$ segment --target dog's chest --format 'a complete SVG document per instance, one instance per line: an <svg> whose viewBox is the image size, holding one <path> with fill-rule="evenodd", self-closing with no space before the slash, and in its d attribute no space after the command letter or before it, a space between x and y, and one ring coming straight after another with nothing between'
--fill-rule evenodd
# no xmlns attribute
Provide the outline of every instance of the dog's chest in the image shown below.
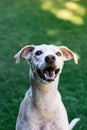
<svg viewBox="0 0 87 130"><path fill-rule="evenodd" d="M55 121L49 122L43 121L40 125L38 130L63 130L59 127L58 127L57 123Z"/></svg>
<svg viewBox="0 0 87 130"><path fill-rule="evenodd" d="M30 129L28 130L68 130L68 124L65 110L63 105L61 101L60 95L58 95L56 96L54 101L50 101L50 103L48 98L47 98L43 100L41 99L36 103L39 104L35 107L36 106L32 106L32 109L30 109L29 124ZM66 123L63 123L64 122Z"/></svg>
<svg viewBox="0 0 87 130"><path fill-rule="evenodd" d="M55 120L49 120L51 121L43 120L38 120L36 121L35 119L35 122L31 122L29 125L29 130L68 130L68 128L64 128L67 126L64 127L60 122L61 121Z"/></svg>
<svg viewBox="0 0 87 130"><path fill-rule="evenodd" d="M33 111L33 114L31 111L31 115L29 121L29 130L68 130L68 123L65 118L65 124L63 118L64 118L66 117L61 117L61 114L57 113L59 112L57 111L52 114L50 113L52 115L47 114L49 113L44 113L44 115L35 111Z"/></svg>

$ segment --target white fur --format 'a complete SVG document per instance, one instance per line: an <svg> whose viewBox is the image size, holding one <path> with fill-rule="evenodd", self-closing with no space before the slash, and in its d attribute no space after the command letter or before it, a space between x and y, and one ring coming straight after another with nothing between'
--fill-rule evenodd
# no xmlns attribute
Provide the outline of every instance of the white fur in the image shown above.
<svg viewBox="0 0 87 130"><path fill-rule="evenodd" d="M71 130L77 122L80 119L76 119L71 122L69 126L68 120L67 113L62 101L61 96L58 90L57 89L60 73L62 72L63 64L64 66L64 61L74 58L74 61L77 63L78 60L76 54L74 54L71 50L66 47L62 46L59 47L51 45L42 45L38 46L27 46L21 49L15 56L16 63L18 63L19 62L21 57L22 57L26 58L29 62L31 68L30 71L30 75L31 83L30 87L25 96L20 106L19 112L16 125L16 130ZM46 60L45 62L45 57L49 55L51 55L55 57L55 61L54 64L56 69L58 69L59 67L60 70L57 76L54 81L50 82L48 82L40 78L37 72L37 68L40 68L38 69L43 70L47 65ZM42 52L42 54L38 56L34 54L39 50L43 51ZM56 53L59 52L62 54L59 56L57 56Z"/></svg>
<svg viewBox="0 0 87 130"><path fill-rule="evenodd" d="M70 123L70 127L69 125L70 130L72 130L74 126L75 126L78 121L80 121L80 118L77 118L73 119Z"/></svg>

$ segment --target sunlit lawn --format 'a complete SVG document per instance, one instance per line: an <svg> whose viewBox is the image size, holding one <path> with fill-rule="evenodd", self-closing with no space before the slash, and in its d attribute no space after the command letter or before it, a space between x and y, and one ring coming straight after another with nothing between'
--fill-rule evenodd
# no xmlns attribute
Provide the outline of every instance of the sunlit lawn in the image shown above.
<svg viewBox="0 0 87 130"><path fill-rule="evenodd" d="M0 0L0 130L14 130L20 102L23 98L25 93L29 87L29 78L28 74L29 68L26 61L22 59L20 64L15 65L13 58L14 54L25 45L30 44L46 44L63 45L67 46L72 50L78 54L79 58L79 64L75 65L73 61L66 62L61 75L59 87L64 103L68 112L69 117L69 121L76 117L80 117L81 121L78 124L73 130L87 130L87 57L87 19L87 1L75 0L69 1L61 0L36 0L38 1L32 0L10 0L6 1Z"/></svg>

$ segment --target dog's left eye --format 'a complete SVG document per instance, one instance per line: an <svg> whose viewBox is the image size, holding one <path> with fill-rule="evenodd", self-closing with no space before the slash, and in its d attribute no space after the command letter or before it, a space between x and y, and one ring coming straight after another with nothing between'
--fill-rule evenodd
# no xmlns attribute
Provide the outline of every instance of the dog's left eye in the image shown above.
<svg viewBox="0 0 87 130"><path fill-rule="evenodd" d="M38 56L42 54L42 51L39 50L35 52L35 55Z"/></svg>
<svg viewBox="0 0 87 130"><path fill-rule="evenodd" d="M59 52L56 53L57 56L61 56L61 53Z"/></svg>

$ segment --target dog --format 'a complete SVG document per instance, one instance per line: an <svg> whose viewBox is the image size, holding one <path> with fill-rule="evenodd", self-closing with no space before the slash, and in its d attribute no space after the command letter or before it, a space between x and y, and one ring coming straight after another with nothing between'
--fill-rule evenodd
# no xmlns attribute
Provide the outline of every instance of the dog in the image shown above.
<svg viewBox="0 0 87 130"><path fill-rule="evenodd" d="M21 58L24 57L30 65L30 87L25 96L20 106L19 112L16 124L16 130L71 130L80 119L78 118L73 119L69 125L67 113L62 101L61 96L57 88L59 80L60 74L62 71L63 66L65 61L71 60L73 58L75 63L78 64L78 56L68 48L66 46L62 46L48 45L42 44L44 45L33 46L35 45L29 45L24 47L14 56L16 63L19 63Z"/></svg>

